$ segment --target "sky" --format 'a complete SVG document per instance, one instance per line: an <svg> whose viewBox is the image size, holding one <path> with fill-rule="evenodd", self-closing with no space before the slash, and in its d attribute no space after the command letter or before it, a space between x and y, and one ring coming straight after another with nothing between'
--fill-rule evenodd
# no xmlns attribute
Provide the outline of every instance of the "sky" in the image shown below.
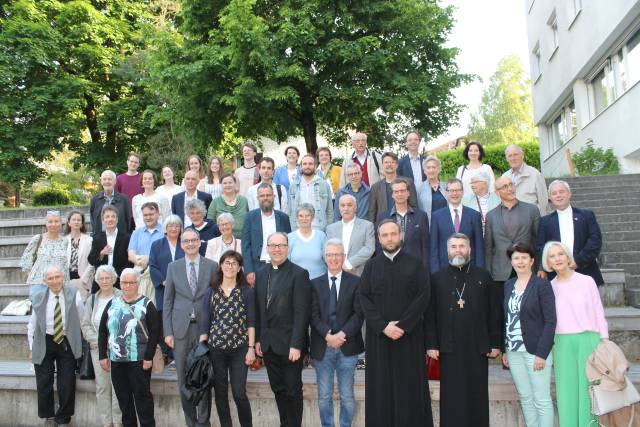
<svg viewBox="0 0 640 427"><path fill-rule="evenodd" d="M461 73L475 74L481 78L454 91L457 102L466 106L459 118L459 124L450 128L447 133L435 139L436 143L454 138L466 134L472 112L476 111L480 103L483 91L501 58L515 53L520 59L526 74L529 75L529 60L527 38L525 0L441 0L441 6L451 5L455 7L454 15L455 25L449 39L448 45L458 47L460 51L456 60Z"/></svg>

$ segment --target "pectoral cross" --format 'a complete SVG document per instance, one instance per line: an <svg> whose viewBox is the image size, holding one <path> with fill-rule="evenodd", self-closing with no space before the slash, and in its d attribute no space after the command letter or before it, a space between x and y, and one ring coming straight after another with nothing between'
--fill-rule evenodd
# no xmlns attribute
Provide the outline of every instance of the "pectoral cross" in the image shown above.
<svg viewBox="0 0 640 427"><path fill-rule="evenodd" d="M465 300L461 298L459 298L457 302L458 305L460 309L463 309L464 308Z"/></svg>

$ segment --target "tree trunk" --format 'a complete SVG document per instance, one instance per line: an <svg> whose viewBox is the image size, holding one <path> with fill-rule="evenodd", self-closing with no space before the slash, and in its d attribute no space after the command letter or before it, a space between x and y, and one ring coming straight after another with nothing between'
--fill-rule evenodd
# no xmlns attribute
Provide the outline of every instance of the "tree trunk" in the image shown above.
<svg viewBox="0 0 640 427"><path fill-rule="evenodd" d="M83 110L85 117L90 136L92 141L96 146L100 146L101 142L101 136L100 132L98 128L97 117L94 100L89 94L84 94L86 104Z"/></svg>
<svg viewBox="0 0 640 427"><path fill-rule="evenodd" d="M318 147L317 142L317 131L315 119L313 113L313 108L311 100L308 94L302 94L301 98L302 106L301 121L307 153L315 154Z"/></svg>

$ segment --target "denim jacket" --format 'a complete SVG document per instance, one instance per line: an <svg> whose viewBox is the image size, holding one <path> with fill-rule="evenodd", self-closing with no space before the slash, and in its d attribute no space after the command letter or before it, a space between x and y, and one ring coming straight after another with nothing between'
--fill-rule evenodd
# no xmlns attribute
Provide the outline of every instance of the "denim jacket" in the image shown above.
<svg viewBox="0 0 640 427"><path fill-rule="evenodd" d="M324 231L327 225L331 223L333 219L333 205L331 195L331 189L326 180L315 174L311 183L314 189L314 196L312 201L315 211L312 227ZM290 219L292 232L297 229L297 224L296 211L300 203L300 180L302 179L299 175L290 185L288 196L288 214Z"/></svg>

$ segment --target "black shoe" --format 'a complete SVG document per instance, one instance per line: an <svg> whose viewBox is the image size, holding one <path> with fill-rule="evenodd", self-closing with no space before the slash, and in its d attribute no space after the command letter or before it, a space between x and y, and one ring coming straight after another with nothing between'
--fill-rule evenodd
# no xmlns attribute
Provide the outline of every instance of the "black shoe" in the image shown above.
<svg viewBox="0 0 640 427"><path fill-rule="evenodd" d="M359 358L356 364L356 369L359 370L364 370L366 367L366 359L364 358Z"/></svg>

